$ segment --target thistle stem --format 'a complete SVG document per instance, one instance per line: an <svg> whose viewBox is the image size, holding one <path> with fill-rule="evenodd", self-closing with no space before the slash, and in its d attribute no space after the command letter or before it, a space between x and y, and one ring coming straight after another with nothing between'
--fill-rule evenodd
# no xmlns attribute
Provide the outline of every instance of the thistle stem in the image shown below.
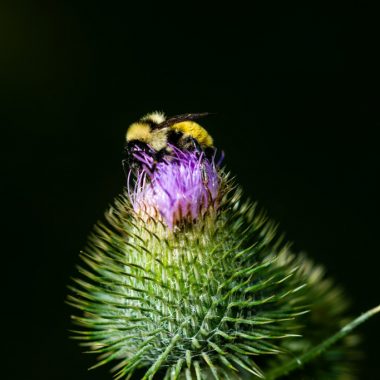
<svg viewBox="0 0 380 380"><path fill-rule="evenodd" d="M380 312L380 304L364 313L343 327L338 332L304 354L289 361L284 365L276 368L272 370L264 377L268 380L273 380L285 375L301 367L311 360L315 358L340 339L344 337L348 334L355 328L376 314Z"/></svg>

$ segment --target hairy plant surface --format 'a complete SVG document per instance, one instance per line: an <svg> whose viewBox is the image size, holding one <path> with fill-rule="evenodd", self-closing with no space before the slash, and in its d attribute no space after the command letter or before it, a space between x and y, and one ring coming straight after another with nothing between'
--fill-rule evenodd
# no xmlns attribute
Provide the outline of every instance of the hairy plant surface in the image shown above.
<svg viewBox="0 0 380 380"><path fill-rule="evenodd" d="M98 355L96 367L111 362L116 379L140 376L144 379L152 378L219 379L276 378L287 374L280 370L291 360L302 355L333 334L346 323L347 302L341 290L324 277L322 268L314 266L306 257L291 253L289 246L276 236L276 226L252 202L243 200L241 190L214 161L198 151L183 151L173 147L173 155L157 163L144 151L135 153L136 159L143 164L124 192L107 211L105 221L97 224L86 248L81 254L81 264L67 301L79 310L73 318L78 327L73 334L87 350ZM325 350L312 363L298 363L299 370L290 375L290 379L354 379L353 361L356 357L356 336L346 334L343 340Z"/></svg>

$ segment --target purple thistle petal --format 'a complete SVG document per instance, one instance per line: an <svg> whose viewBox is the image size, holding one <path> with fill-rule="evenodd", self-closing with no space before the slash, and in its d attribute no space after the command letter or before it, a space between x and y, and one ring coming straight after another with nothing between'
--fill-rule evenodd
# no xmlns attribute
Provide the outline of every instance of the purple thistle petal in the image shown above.
<svg viewBox="0 0 380 380"><path fill-rule="evenodd" d="M155 218L159 215L171 230L175 225L182 221L193 221L202 216L211 208L215 208L218 198L220 183L218 172L214 160L206 158L203 153L187 151L182 151L171 145L173 153L154 165L154 160L150 155L142 151L136 152L135 157L142 165L142 169L138 172L136 181L133 189L128 189L129 197L135 211L143 216Z"/></svg>

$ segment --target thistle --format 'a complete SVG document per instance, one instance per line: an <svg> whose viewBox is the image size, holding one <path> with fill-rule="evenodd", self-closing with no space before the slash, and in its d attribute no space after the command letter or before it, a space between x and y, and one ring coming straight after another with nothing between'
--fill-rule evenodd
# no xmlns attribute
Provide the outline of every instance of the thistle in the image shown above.
<svg viewBox="0 0 380 380"><path fill-rule="evenodd" d="M105 214L105 221L97 224L85 250L81 254L81 264L67 301L79 311L72 319L80 327L74 331L74 336L87 351L98 354L98 362L92 368L112 362L115 379L134 378L197 379L234 379L257 378L276 379L292 372L291 379L355 379L354 360L357 355L357 337L351 333L352 328L379 310L373 309L347 325L347 302L344 293L324 276L321 267L313 265L308 258L292 253L289 246L276 234L276 225L253 203L244 199L240 188L225 170L201 149L185 149L169 144L170 153L157 162L149 150L135 149L132 156L139 166L129 172L128 185Z"/></svg>

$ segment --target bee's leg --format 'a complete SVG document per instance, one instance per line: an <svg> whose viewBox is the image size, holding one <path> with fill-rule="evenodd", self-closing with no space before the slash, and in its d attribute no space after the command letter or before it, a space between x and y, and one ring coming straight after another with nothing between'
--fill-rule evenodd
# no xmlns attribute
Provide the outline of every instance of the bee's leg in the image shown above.
<svg viewBox="0 0 380 380"><path fill-rule="evenodd" d="M150 159L155 160L156 152L152 147L145 143L140 141L130 141L125 145L124 150L124 159L122 162L124 170L128 172L128 174L131 170L133 174L136 175L143 169L152 170Z"/></svg>
<svg viewBox="0 0 380 380"><path fill-rule="evenodd" d="M132 156L134 152L139 153L137 152L141 151L145 153L150 156L154 156L156 152L153 148L144 142L140 141L134 141L129 143L130 145L130 151L132 152Z"/></svg>
<svg viewBox="0 0 380 380"><path fill-rule="evenodd" d="M156 157L154 157L154 160L152 164L149 169L150 171L150 173L154 173L155 169L156 171L157 164L158 162Z"/></svg>
<svg viewBox="0 0 380 380"><path fill-rule="evenodd" d="M154 159L151 169L153 173L156 170L157 164L163 160L168 153L166 149L164 148L156 152L154 152L154 154L152 156Z"/></svg>
<svg viewBox="0 0 380 380"><path fill-rule="evenodd" d="M140 166L139 162L135 159L133 155L133 151L130 146L125 146L124 149L123 154L124 158L122 160L122 164L123 170L127 178L131 173L134 174L139 167Z"/></svg>
<svg viewBox="0 0 380 380"><path fill-rule="evenodd" d="M155 153L154 157L156 162L158 162L162 161L165 156L168 153L166 149L164 148L156 152Z"/></svg>
<svg viewBox="0 0 380 380"><path fill-rule="evenodd" d="M202 154L204 151L196 139L192 137L187 137L184 145L186 146L188 150L197 152L198 154Z"/></svg>
<svg viewBox="0 0 380 380"><path fill-rule="evenodd" d="M130 168L130 165L128 161L130 160L127 159L123 159L122 161L122 165L125 176L128 177L129 172Z"/></svg>
<svg viewBox="0 0 380 380"><path fill-rule="evenodd" d="M187 137L186 140L185 145L187 149L191 151L196 152L199 157L202 157L201 170L202 180L205 187L207 188L208 181L208 177L204 164L204 160L205 156L207 159L206 152L201 146L195 138L191 137Z"/></svg>
<svg viewBox="0 0 380 380"><path fill-rule="evenodd" d="M204 157L210 160L214 159L216 154L216 148L211 146L202 148L198 141L195 138L191 137L187 137L186 141L186 145L190 151L194 151L198 153L199 155L203 153Z"/></svg>

